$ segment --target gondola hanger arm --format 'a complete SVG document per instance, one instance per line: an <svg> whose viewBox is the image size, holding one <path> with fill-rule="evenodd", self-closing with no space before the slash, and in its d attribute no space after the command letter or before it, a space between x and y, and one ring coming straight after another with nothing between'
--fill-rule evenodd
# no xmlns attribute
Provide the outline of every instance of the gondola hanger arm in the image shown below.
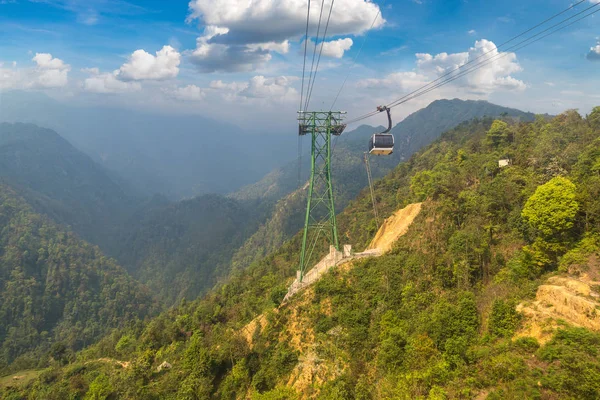
<svg viewBox="0 0 600 400"><path fill-rule="evenodd" d="M380 133L385 134L391 131L392 127L392 122L390 108L384 105L385 106L378 106L377 109L379 112L383 112L385 111L387 112L388 122L388 128L384 131Z"/></svg>

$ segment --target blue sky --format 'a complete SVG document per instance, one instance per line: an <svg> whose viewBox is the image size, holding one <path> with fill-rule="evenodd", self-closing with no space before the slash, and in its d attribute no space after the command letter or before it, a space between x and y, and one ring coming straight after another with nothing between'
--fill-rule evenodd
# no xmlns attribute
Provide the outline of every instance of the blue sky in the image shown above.
<svg viewBox="0 0 600 400"><path fill-rule="evenodd" d="M302 69L302 35L307 2L303 0L240 0L144 1L136 0L0 0L0 91L12 90L41 91L62 101L88 106L102 105L159 111L166 113L200 113L242 124L247 121L260 123L266 119L277 126L285 126L294 119L299 103ZM410 0L394 1L336 0L311 103L312 108L329 107L348 71L348 81L337 105L352 116L370 111L378 104L387 103L486 52L503 42L572 4L563 0L540 0L492 2L488 0ZM600 12L556 34L506 57L470 77L459 80L394 110L398 119L438 98L464 98L485 99L504 105L540 112L556 113L568 108L578 108L583 112L600 103ZM313 40L321 1L312 1L311 26ZM587 1L565 15L569 16L599 1ZM355 66L353 61L367 33L368 38ZM324 15L329 11L331 0L325 0ZM368 29L375 18L375 29Z"/></svg>

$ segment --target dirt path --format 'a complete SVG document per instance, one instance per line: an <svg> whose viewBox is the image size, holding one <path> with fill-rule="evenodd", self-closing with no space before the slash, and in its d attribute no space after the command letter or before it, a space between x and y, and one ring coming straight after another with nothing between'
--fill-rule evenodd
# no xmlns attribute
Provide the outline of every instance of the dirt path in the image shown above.
<svg viewBox="0 0 600 400"><path fill-rule="evenodd" d="M390 217L386 219L369 246L366 250L377 250L381 255L389 251L390 251L396 241L407 232L409 227L420 212L422 207L422 203L415 203L409 205L406 207L397 211Z"/></svg>
<svg viewBox="0 0 600 400"><path fill-rule="evenodd" d="M100 358L96 360L87 361L86 364L92 363L95 362L101 362L113 364L118 365L125 369L129 367L131 362L127 361L120 361L115 359L109 358Z"/></svg>

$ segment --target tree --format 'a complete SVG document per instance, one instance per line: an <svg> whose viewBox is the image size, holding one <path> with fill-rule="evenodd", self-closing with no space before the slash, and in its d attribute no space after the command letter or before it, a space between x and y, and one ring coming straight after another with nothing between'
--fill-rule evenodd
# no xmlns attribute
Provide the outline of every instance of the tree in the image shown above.
<svg viewBox="0 0 600 400"><path fill-rule="evenodd" d="M587 118L588 121L592 127L596 129L600 129L600 106L596 107L595 107L591 113Z"/></svg>
<svg viewBox="0 0 600 400"><path fill-rule="evenodd" d="M85 396L85 400L104 400L108 398L112 394L114 390L107 376L103 374L101 374L91 383L88 391Z"/></svg>
<svg viewBox="0 0 600 400"><path fill-rule="evenodd" d="M510 132L509 125L505 122L500 120L496 120L492 123L491 127L487 133L487 140L493 147L497 147L501 143L509 138Z"/></svg>
<svg viewBox="0 0 600 400"><path fill-rule="evenodd" d="M576 187L569 179L562 177L556 177L545 184L538 187L533 195L528 199L522 212L522 216L537 232L542 237L546 239L550 239L559 235L563 234L573 228L579 207L579 204L576 199Z"/></svg>
<svg viewBox="0 0 600 400"><path fill-rule="evenodd" d="M516 310L515 302L496 299L493 303L488 325L488 329L490 333L497 336L506 337L512 336L520 321L520 315Z"/></svg>

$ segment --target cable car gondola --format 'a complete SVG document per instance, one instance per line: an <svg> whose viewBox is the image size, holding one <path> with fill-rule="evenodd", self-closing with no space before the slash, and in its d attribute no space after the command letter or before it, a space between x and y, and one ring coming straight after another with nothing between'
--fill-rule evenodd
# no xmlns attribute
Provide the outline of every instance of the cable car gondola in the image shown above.
<svg viewBox="0 0 600 400"><path fill-rule="evenodd" d="M393 153L394 145L394 136L388 132L391 132L392 124L390 109L385 106L380 106L376 109L381 112L386 111L388 118L388 128L384 132L378 133L373 134L370 140L369 145L369 154L380 155L389 155Z"/></svg>

